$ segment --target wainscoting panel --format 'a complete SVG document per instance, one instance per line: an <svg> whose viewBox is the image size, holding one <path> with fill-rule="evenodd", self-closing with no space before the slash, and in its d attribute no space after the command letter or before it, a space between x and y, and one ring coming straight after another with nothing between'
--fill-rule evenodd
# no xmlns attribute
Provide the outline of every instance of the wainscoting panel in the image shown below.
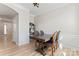
<svg viewBox="0 0 79 59"><path fill-rule="evenodd" d="M79 35L63 35L63 39L61 41L63 45L64 48L71 48L79 50Z"/></svg>

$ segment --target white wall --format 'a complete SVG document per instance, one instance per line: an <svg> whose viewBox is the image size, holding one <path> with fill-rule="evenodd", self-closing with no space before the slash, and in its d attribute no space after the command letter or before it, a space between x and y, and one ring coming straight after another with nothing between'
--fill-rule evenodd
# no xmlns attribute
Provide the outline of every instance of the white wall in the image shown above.
<svg viewBox="0 0 79 59"><path fill-rule="evenodd" d="M4 23L0 21L0 35L3 35L4 33Z"/></svg>
<svg viewBox="0 0 79 59"><path fill-rule="evenodd" d="M51 33L57 31L55 30L60 30L63 36L63 43L64 47L66 47L70 48L68 47L77 48L79 49L79 42L78 44L79 40L79 21L77 17L78 17L77 14L78 11L76 5L74 4L69 4L69 5L56 9L41 15L37 16L35 19L36 29L39 30L45 30L43 31L47 34L53 34Z"/></svg>
<svg viewBox="0 0 79 59"><path fill-rule="evenodd" d="M31 14L30 17L29 21L30 20L29 22L34 23L35 21L34 20L35 16Z"/></svg>
<svg viewBox="0 0 79 59"><path fill-rule="evenodd" d="M17 45L18 43L18 15L16 15L13 19L13 43L14 41Z"/></svg>
<svg viewBox="0 0 79 59"><path fill-rule="evenodd" d="M29 39L29 13L26 9L25 11L21 11L23 12L19 14L19 42L20 44L18 45L27 44L30 42ZM21 16L21 17L20 18L20 16Z"/></svg>
<svg viewBox="0 0 79 59"><path fill-rule="evenodd" d="M18 45L21 45L29 43L29 15L30 17L29 13L29 9L23 7L17 4L12 4L14 3L10 4L6 3L6 4L4 2L4 5L6 5L11 8L16 11L18 15L18 19L17 23L18 27L17 25L18 29L17 27L16 32L18 30L17 34L18 32ZM16 33L15 32L15 34L16 34Z"/></svg>
<svg viewBox="0 0 79 59"><path fill-rule="evenodd" d="M75 17L76 19L75 11L75 7L70 5L66 6L61 8L59 8L55 10L53 10L47 13L36 17L38 19L34 22L36 22L37 26L36 26L39 31L40 29L45 31L45 33L52 33L53 31L60 30L65 34L72 34L76 33L74 34L78 33L73 31L76 30L76 22ZM42 26L42 27L41 28L41 26ZM69 29L68 30L68 28L69 28Z"/></svg>

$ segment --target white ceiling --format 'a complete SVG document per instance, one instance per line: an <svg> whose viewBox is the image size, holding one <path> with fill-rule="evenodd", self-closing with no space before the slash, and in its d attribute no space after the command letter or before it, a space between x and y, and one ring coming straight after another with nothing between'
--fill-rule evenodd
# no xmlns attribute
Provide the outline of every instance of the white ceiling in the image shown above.
<svg viewBox="0 0 79 59"><path fill-rule="evenodd" d="M13 10L7 6L4 5L0 3L0 17L7 18L13 18L17 13Z"/></svg>
<svg viewBox="0 0 79 59"><path fill-rule="evenodd" d="M36 16L44 13L52 10L63 6L67 5L67 3L39 3L39 8L35 7L34 7L32 3L17 3L19 4L26 8L29 8L31 13L32 14Z"/></svg>
<svg viewBox="0 0 79 59"><path fill-rule="evenodd" d="M30 9L30 13L35 16L39 15L52 10L63 6L67 5L67 3L39 3L39 8L35 7L34 7L32 3L16 3L26 8ZM15 11L8 7L0 3L0 17L2 17L13 18L17 13Z"/></svg>

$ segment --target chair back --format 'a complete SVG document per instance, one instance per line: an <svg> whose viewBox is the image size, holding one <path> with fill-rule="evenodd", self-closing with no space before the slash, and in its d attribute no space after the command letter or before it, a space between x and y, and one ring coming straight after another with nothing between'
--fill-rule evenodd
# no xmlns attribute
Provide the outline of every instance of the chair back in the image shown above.
<svg viewBox="0 0 79 59"><path fill-rule="evenodd" d="M35 36L39 36L39 32L37 31L35 31L34 34Z"/></svg>
<svg viewBox="0 0 79 59"><path fill-rule="evenodd" d="M52 47L54 47L56 39L57 33L58 32L54 32L54 34L52 36Z"/></svg>
<svg viewBox="0 0 79 59"><path fill-rule="evenodd" d="M40 35L44 35L44 31L41 30L40 33Z"/></svg>
<svg viewBox="0 0 79 59"><path fill-rule="evenodd" d="M54 45L58 44L58 40L60 32L61 31L56 32L58 31L54 32L54 34L52 36L52 46L56 46Z"/></svg>
<svg viewBox="0 0 79 59"><path fill-rule="evenodd" d="M56 37L56 41L58 41L59 37L60 31L58 31Z"/></svg>

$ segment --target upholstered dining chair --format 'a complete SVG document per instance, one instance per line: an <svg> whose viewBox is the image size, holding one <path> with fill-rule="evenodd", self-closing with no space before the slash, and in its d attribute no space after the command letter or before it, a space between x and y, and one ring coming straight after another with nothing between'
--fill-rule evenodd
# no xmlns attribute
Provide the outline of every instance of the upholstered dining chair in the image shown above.
<svg viewBox="0 0 79 59"><path fill-rule="evenodd" d="M52 36L52 42L53 40L52 45L52 56L54 51L55 53L55 51L58 47L58 42L60 31L56 31Z"/></svg>
<svg viewBox="0 0 79 59"><path fill-rule="evenodd" d="M56 46L55 41L57 32L54 32L52 35L52 37L50 37L50 40L46 42L45 41L43 46L45 47L43 47L46 53L48 53L46 52L50 49L48 48L53 48L51 49L52 51L52 56L54 51L55 51L55 44Z"/></svg>
<svg viewBox="0 0 79 59"><path fill-rule="evenodd" d="M34 33L35 36L39 36L39 32L36 30Z"/></svg>
<svg viewBox="0 0 79 59"><path fill-rule="evenodd" d="M45 47L47 51L50 46L52 49L52 56L53 54L58 47L58 39L60 31L57 31L53 33L52 36L49 41L45 42Z"/></svg>
<svg viewBox="0 0 79 59"><path fill-rule="evenodd" d="M41 37L43 34L44 36L44 31L42 29L40 32Z"/></svg>
<svg viewBox="0 0 79 59"><path fill-rule="evenodd" d="M56 50L58 47L58 43L59 35L61 31L58 31L56 37Z"/></svg>
<svg viewBox="0 0 79 59"><path fill-rule="evenodd" d="M57 30L52 36L52 46L51 44L52 52L52 56L55 51L56 43L56 42Z"/></svg>

